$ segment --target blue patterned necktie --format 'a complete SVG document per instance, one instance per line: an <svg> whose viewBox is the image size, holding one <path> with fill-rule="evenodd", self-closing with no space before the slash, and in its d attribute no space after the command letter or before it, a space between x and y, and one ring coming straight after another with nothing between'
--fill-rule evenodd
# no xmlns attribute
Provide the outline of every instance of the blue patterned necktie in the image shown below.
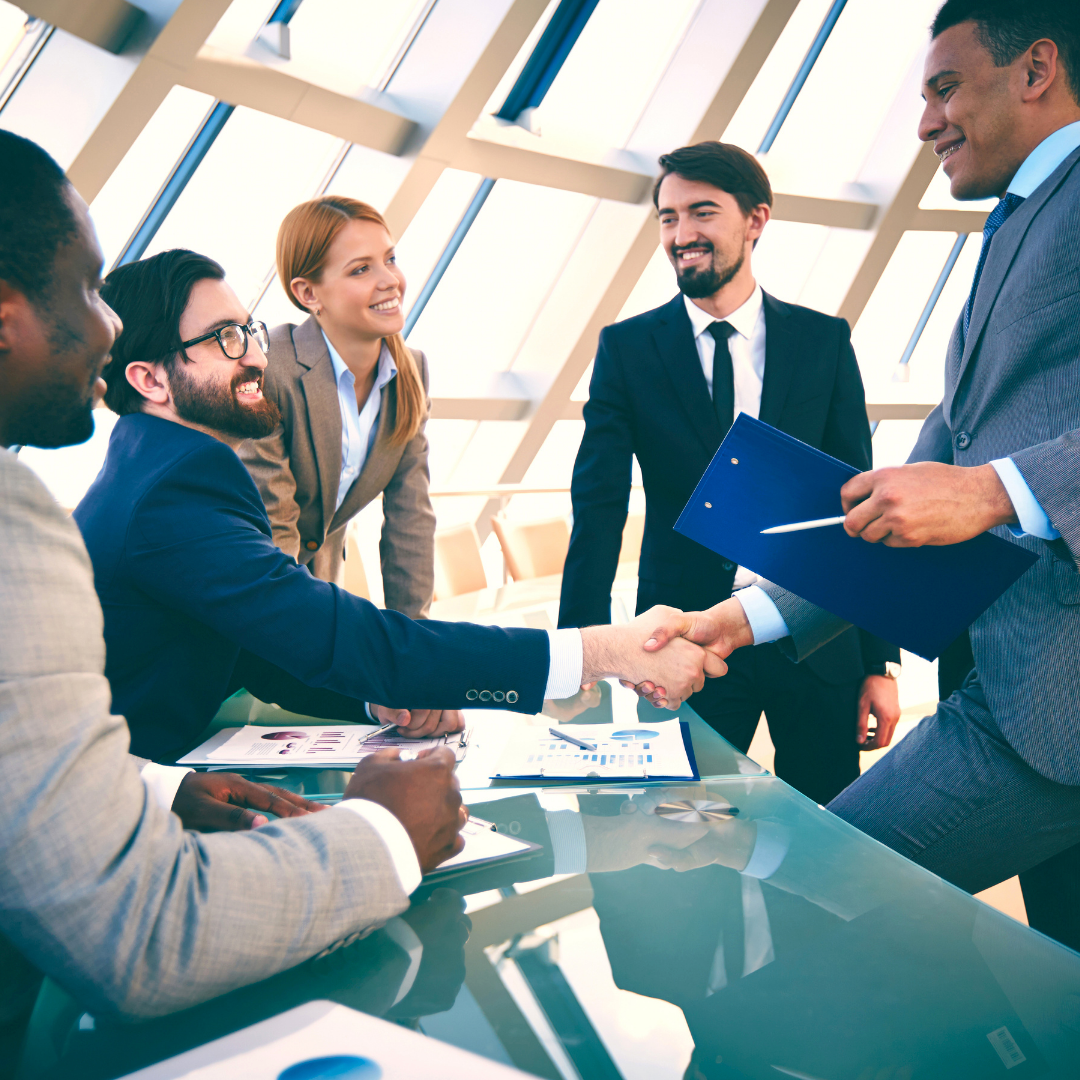
<svg viewBox="0 0 1080 1080"><path fill-rule="evenodd" d="M993 236L1018 206L1023 203L1025 198L1008 191L988 216L984 226L982 246L971 289L964 312L964 335L966 341L977 289Z"/></svg>

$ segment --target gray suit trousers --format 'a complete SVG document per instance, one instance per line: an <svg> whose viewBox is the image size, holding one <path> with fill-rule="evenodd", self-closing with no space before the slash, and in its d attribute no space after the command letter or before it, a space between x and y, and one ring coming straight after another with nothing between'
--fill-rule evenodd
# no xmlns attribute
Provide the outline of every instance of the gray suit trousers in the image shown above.
<svg viewBox="0 0 1080 1080"><path fill-rule="evenodd" d="M1029 869L1080 842L1080 787L1055 783L1034 770L1006 741L992 718L979 681L973 676L890 752L829 804L828 809L869 835L968 892L977 892Z"/></svg>

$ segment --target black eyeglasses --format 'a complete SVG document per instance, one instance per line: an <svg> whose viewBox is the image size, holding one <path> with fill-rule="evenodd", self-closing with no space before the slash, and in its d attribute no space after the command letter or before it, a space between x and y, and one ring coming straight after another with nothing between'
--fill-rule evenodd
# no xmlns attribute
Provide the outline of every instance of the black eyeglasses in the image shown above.
<svg viewBox="0 0 1080 1080"><path fill-rule="evenodd" d="M248 324L231 323L194 339L181 342L181 348L186 349L215 337L225 358L236 360L243 358L247 354L249 338L254 338L264 353L268 350L268 333L265 323L255 320Z"/></svg>

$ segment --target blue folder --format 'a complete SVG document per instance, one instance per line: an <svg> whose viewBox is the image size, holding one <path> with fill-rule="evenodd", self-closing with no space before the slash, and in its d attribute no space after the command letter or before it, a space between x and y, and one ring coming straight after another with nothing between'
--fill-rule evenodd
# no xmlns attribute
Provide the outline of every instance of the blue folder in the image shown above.
<svg viewBox="0 0 1080 1080"><path fill-rule="evenodd" d="M892 643L928 659L934 659L1037 560L1036 555L989 532L955 545L897 549L847 536L841 524L785 534L760 535L764 528L843 514L839 490L858 470L746 414L739 414L674 527L682 534L824 609Z"/></svg>

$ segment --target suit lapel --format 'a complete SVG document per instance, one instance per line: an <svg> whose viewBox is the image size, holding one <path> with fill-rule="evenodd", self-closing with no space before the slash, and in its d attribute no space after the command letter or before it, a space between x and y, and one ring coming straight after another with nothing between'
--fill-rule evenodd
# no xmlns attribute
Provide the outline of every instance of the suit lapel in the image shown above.
<svg viewBox="0 0 1080 1080"><path fill-rule="evenodd" d="M1022 242L1036 215L1047 201L1054 195L1080 157L1080 149L1072 152L1052 175L1015 211L995 235L981 276L956 383L958 389L970 360L977 347L990 313Z"/></svg>
<svg viewBox="0 0 1080 1080"><path fill-rule="evenodd" d="M782 412L797 360L797 346L790 324L790 314L788 306L763 291L766 337L766 353L759 419L775 427L779 427Z"/></svg>
<svg viewBox="0 0 1080 1080"><path fill-rule="evenodd" d="M692 327L681 294L657 311L658 318L651 333L661 361L661 365L694 429L710 453L714 452L721 439L721 433L694 339Z"/></svg>
<svg viewBox="0 0 1080 1080"><path fill-rule="evenodd" d="M376 431L376 437L359 475L347 492L331 523L331 529L350 519L384 490L392 478L402 456L405 447L389 445L396 414L396 379L392 379L380 392L380 408Z"/></svg>
<svg viewBox="0 0 1080 1080"><path fill-rule="evenodd" d="M307 408L308 420L319 477L322 500L323 527L326 531L334 515L342 467L341 446L343 423L332 362L320 328L314 318L309 317L293 334L298 364L308 369L299 377Z"/></svg>

